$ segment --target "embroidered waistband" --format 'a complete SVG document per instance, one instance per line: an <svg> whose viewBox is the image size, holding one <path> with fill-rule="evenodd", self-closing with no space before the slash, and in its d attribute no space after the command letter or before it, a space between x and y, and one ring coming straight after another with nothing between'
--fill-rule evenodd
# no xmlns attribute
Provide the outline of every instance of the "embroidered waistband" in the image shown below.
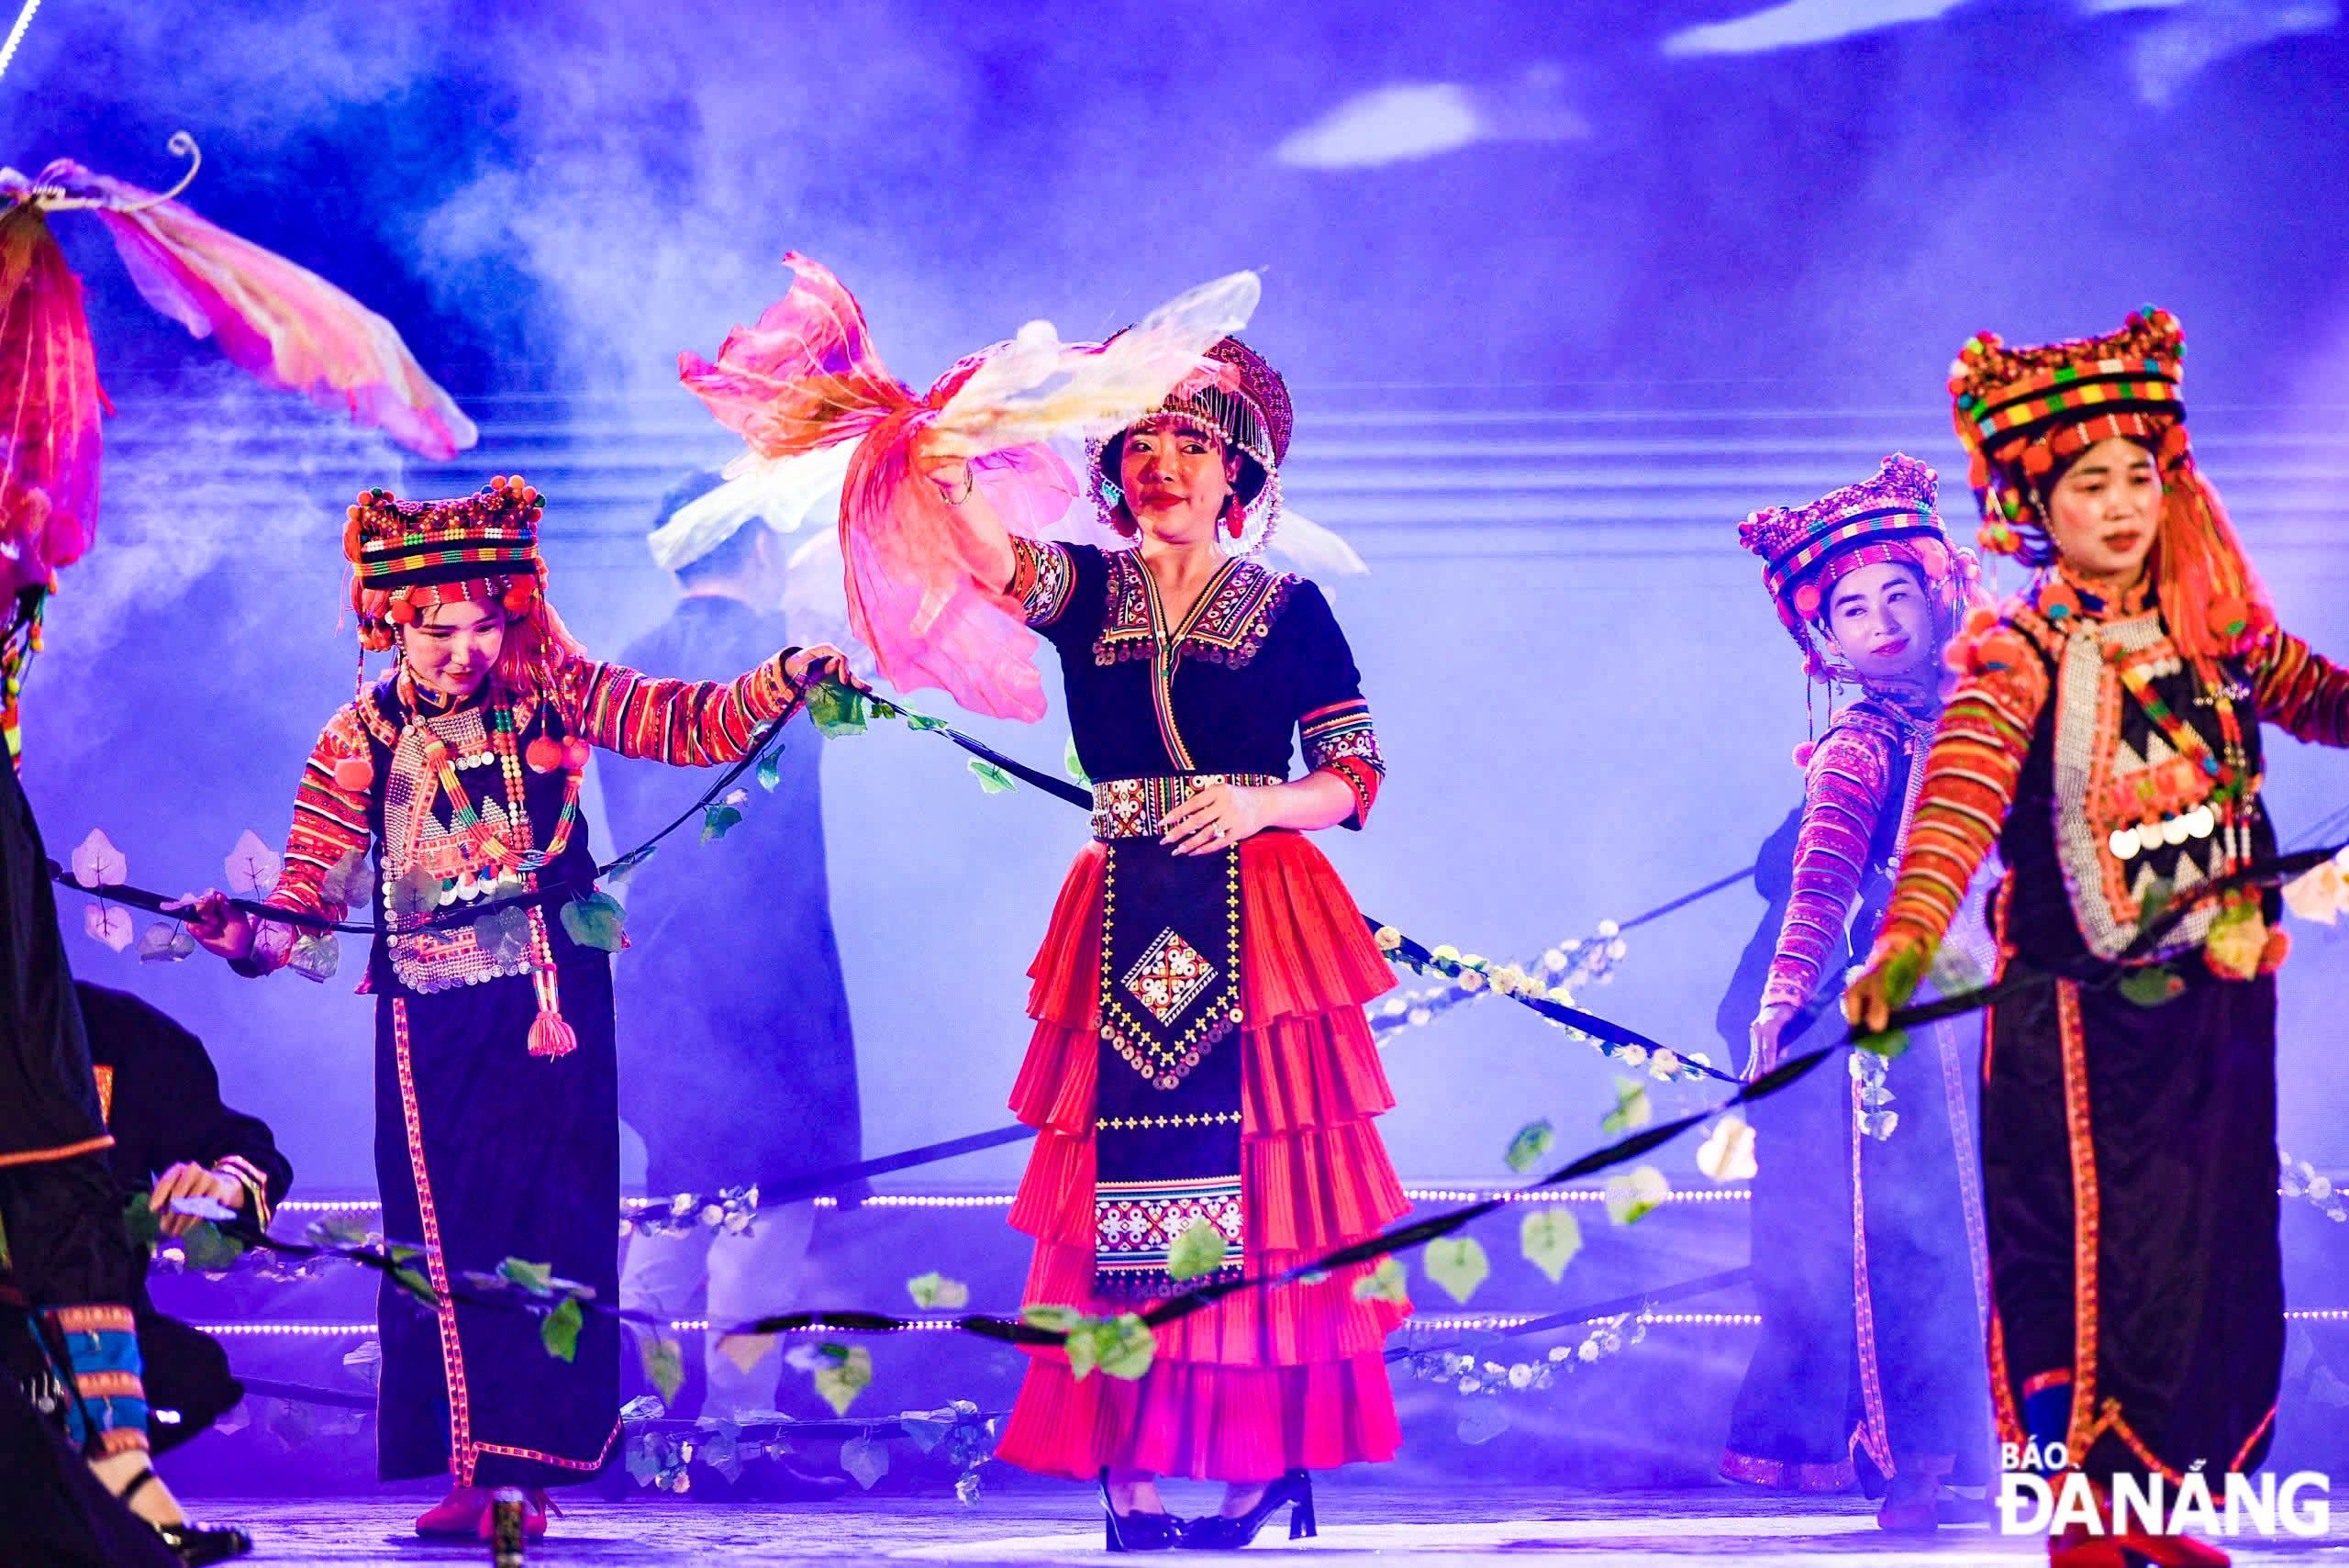
<svg viewBox="0 0 2349 1568"><path fill-rule="evenodd" d="M1199 773L1098 781L1093 784L1092 833L1099 840L1157 836L1166 816L1202 789L1220 782L1241 787L1265 787L1286 782L1277 776L1239 773Z"/></svg>

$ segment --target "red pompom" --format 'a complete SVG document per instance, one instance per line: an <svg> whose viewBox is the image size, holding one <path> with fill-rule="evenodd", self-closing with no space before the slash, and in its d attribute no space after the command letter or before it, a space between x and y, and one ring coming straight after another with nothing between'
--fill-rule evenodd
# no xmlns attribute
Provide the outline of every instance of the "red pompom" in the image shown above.
<svg viewBox="0 0 2349 1568"><path fill-rule="evenodd" d="M2208 605L2208 615L2212 627L2230 639L2239 637L2248 625L2251 608L2243 599L2232 595L2222 594L2212 596Z"/></svg>
<svg viewBox="0 0 2349 1568"><path fill-rule="evenodd" d="M2054 454L2049 446L2043 443L2036 443L2024 448L2020 462L2026 473L2035 476L2047 473L2054 465Z"/></svg>
<svg viewBox="0 0 2349 1568"><path fill-rule="evenodd" d="M1805 583L1796 589L1792 596L1792 603L1798 615L1806 619L1816 617L1820 610L1820 591L1817 583Z"/></svg>
<svg viewBox="0 0 2349 1568"><path fill-rule="evenodd" d="M417 614L415 606L405 598L392 600L385 611L386 618L393 622L404 625L414 621Z"/></svg>
<svg viewBox="0 0 2349 1568"><path fill-rule="evenodd" d="M525 761L531 769L543 774L563 765L566 751L563 744L548 736L541 735L529 742L525 749Z"/></svg>
<svg viewBox="0 0 2349 1568"><path fill-rule="evenodd" d="M1806 767L1816 751L1817 741L1808 740L1795 746L1792 751L1792 760L1798 767Z"/></svg>
<svg viewBox="0 0 2349 1568"><path fill-rule="evenodd" d="M362 793L370 787L373 779L373 771L371 761L365 756L353 756L338 761L333 770L333 777L338 786L349 793Z"/></svg>
<svg viewBox="0 0 2349 1568"><path fill-rule="evenodd" d="M562 761L565 767L573 771L584 769L587 764L592 755L592 747L584 739L574 736L564 742Z"/></svg>

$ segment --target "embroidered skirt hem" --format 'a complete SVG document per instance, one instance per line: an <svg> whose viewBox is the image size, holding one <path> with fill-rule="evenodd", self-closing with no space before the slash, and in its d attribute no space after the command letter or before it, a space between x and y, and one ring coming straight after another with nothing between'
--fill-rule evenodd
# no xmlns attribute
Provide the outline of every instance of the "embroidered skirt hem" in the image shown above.
<svg viewBox="0 0 2349 1568"><path fill-rule="evenodd" d="M1178 1476L1234 1481L1267 1480L1286 1469L1391 1458L1400 1440L1382 1344L1410 1309L1408 1303L1355 1300L1353 1284L1370 1270L1355 1265L1316 1283L1241 1293L1159 1329L1154 1364L1140 1381L1072 1376L1063 1351L1035 1351L999 1451L1001 1458L1041 1473L1090 1479L1104 1463ZM1252 1275L1279 1271L1377 1232L1410 1207L1371 1119L1394 1104L1361 1004L1392 987L1393 977L1333 869L1301 835L1270 832L1241 847L1243 933L1241 1144L1246 1265ZM1093 844L1076 857L1031 974L1035 1033L1010 1100L1016 1116L1040 1130L1010 1219L1038 1240L1022 1298L1099 1313L1134 1309L1094 1296L1094 1109L1097 1082L1102 852Z"/></svg>

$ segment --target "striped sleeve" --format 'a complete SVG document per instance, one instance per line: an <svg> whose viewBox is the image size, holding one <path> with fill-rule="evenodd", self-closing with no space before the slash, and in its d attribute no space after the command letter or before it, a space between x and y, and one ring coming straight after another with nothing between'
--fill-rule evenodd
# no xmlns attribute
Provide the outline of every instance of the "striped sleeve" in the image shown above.
<svg viewBox="0 0 2349 1568"><path fill-rule="evenodd" d="M1936 951L1976 872L1982 865L2009 811L2040 713L2050 696L2048 668L2017 634L1993 632L1991 644L1946 706L1933 746L1929 751L1899 873L1871 963L1905 948Z"/></svg>
<svg viewBox="0 0 2349 1568"><path fill-rule="evenodd" d="M2349 745L2349 672L2313 652L2302 639L2277 629L2253 656L2251 673L2254 702L2260 717L2305 741L2335 746Z"/></svg>
<svg viewBox="0 0 2349 1568"><path fill-rule="evenodd" d="M1355 796L1355 811L1344 825L1358 828L1367 820L1385 773L1366 700L1355 695L1307 714L1299 721L1301 750L1308 771L1328 771L1344 780Z"/></svg>
<svg viewBox="0 0 2349 1568"><path fill-rule="evenodd" d="M1793 860L1791 891L1763 996L1763 1001L1801 1007L1816 991L1829 958L1842 939L1849 913L1865 871L1872 840L1889 795L1890 760L1884 736L1861 725L1847 723L1833 728L1816 747L1807 765L1804 813Z"/></svg>
<svg viewBox="0 0 2349 1568"><path fill-rule="evenodd" d="M573 731L593 744L626 755L685 767L736 762L749 753L760 726L795 712L802 695L785 673L783 652L729 682L693 682L648 676L619 664L572 660L558 673L555 696Z"/></svg>
<svg viewBox="0 0 2349 1568"><path fill-rule="evenodd" d="M372 840L369 812L373 773L368 739L355 705L346 706L328 721L304 768L284 853L281 880L266 902L340 921L347 915L347 905L326 891L331 873L352 852L364 857Z"/></svg>

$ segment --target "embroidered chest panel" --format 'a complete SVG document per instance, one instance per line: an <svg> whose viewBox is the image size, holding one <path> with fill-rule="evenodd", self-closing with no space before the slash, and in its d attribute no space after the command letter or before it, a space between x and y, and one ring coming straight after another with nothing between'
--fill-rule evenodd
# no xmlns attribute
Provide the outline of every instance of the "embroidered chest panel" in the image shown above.
<svg viewBox="0 0 2349 1568"><path fill-rule="evenodd" d="M2251 695L2234 670L2221 668L2215 691L2172 646L2156 613L2082 626L2066 639L2055 662L2050 698L2054 709L2053 811L2057 854L2080 935L2093 955L2114 961L2136 940L2147 895L2161 883L2174 895L2241 868L2251 857L2258 778L2256 718L2248 717ZM2186 917L2148 961L2161 961L2200 945L2220 910L2216 901L2205 901ZM2237 755L2231 758L2222 718L2231 708L2246 714ZM2239 802L2221 788L2221 767L2243 774Z"/></svg>
<svg viewBox="0 0 2349 1568"><path fill-rule="evenodd" d="M483 707L408 722L394 744L384 785L382 879L389 954L398 980L415 992L432 993L532 972L532 912L514 906L474 922L416 929L419 921L453 905L479 904L528 892L529 878L484 862L459 824L433 761L431 740L440 740L478 818L503 840L528 842L531 835L525 804L508 801Z"/></svg>
<svg viewBox="0 0 2349 1568"><path fill-rule="evenodd" d="M1171 657L1192 656L1236 669L1244 667L1255 657L1298 579L1291 574L1272 572L1252 561L1238 561L1213 584L1167 651ZM1136 551L1125 550L1104 554L1108 581L1105 619L1095 645L1096 663L1103 666L1130 659L1152 658L1159 650L1149 577Z"/></svg>

